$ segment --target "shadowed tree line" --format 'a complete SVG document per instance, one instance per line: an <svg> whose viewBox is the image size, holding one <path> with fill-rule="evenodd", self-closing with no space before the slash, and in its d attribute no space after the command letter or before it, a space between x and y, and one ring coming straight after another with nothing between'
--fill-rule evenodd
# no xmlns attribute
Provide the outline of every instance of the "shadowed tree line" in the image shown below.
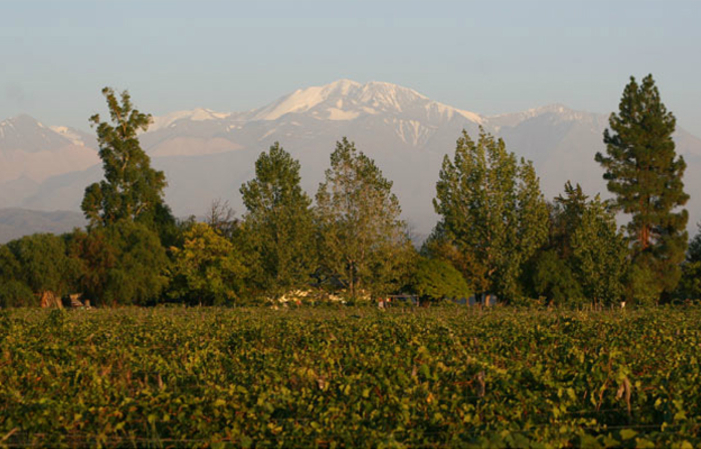
<svg viewBox="0 0 701 449"><path fill-rule="evenodd" d="M425 300L474 296L486 299L494 295L505 303L542 303L577 307L617 305L620 301L647 304L698 297L701 292L701 237L696 236L687 249L687 212L681 209L689 197L683 190L684 159L676 155L672 134L675 128L675 117L665 109L651 75L638 84L632 77L605 133L606 154L596 154L613 198L607 201L587 195L578 184L566 183L564 191L550 203L543 197L533 164L508 151L504 142L481 130L476 140L463 131L452 156L446 155L437 181L434 206L441 219L419 250L411 244L398 200L377 164L345 138L339 141L313 200L301 187L300 164L277 143L261 154L255 164L255 177L239 188L246 210L239 219L225 202L214 201L204 221L175 219L164 200L165 174L152 168L137 134L148 129L152 117L135 109L128 93L104 89L110 120L94 115L90 120L97 133L105 179L86 188L82 208L89 221L87 228L62 235L34 234L0 246L0 307L34 305L45 291L61 295L78 292L95 304L108 306L129 304L148 305L166 302L211 305L242 304L264 300L312 300L335 297L351 301L377 298L397 293L413 293ZM629 221L620 230L615 218L619 212Z"/></svg>

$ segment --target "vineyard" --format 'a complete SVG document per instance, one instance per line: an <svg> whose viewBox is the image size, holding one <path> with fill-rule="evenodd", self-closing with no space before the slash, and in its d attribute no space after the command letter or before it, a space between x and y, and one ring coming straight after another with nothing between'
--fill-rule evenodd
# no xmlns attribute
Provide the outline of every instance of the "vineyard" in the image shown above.
<svg viewBox="0 0 701 449"><path fill-rule="evenodd" d="M511 309L482 310L448 306L425 309L311 308L293 310L192 308L173 308L66 311L17 310L0 312L0 446L292 447L664 447L693 448L701 445L701 308L689 308L588 312L531 311Z"/></svg>

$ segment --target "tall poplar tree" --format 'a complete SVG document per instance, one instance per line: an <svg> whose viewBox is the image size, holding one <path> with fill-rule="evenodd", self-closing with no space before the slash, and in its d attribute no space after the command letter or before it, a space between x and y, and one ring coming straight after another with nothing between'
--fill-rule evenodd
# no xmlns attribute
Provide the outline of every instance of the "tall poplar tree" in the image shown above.
<svg viewBox="0 0 701 449"><path fill-rule="evenodd" d="M523 265L547 239L548 229L548 210L539 186L539 182L532 164L523 160L518 164L515 154L507 152L503 139L496 140L482 130L476 144L465 131L457 143L454 159L445 156L437 185L437 195L434 201L435 210L442 217L436 229L460 252L469 254L473 265L482 265L463 274L477 293L494 293L505 300L514 299L519 293L519 278Z"/></svg>
<svg viewBox="0 0 701 449"><path fill-rule="evenodd" d="M652 76L648 74L639 85L633 76L625 88L619 106L619 114L613 113L609 119L610 129L605 130L606 155L597 152L596 159L605 169L604 177L607 181L608 190L614 194L617 208L631 217L626 229L631 242L633 266L631 295L639 299L657 300L662 294L674 291L681 275L680 263L684 260L688 237L686 230L688 211L678 209L686 203L689 197L684 191L682 179L686 166L682 157L676 154L672 135L675 130L676 120L663 104Z"/></svg>
<svg viewBox="0 0 701 449"><path fill-rule="evenodd" d="M300 164L276 142L267 153L262 152L255 164L255 178L242 185L240 189L247 212L244 217L243 229L256 254L259 264L257 272L253 276L262 289L275 296L284 294L286 290L303 287L309 284L310 276L316 267L315 233L311 205L311 200L301 187Z"/></svg>
<svg viewBox="0 0 701 449"><path fill-rule="evenodd" d="M116 222L122 219L144 221L151 225L162 219L161 215L170 215L163 201L163 190L167 185L164 173L151 168L150 159L141 147L137 135L138 131L146 131L152 119L150 114L143 113L134 108L129 93L124 90L119 99L113 89L106 87L101 91L106 99L112 124L102 121L99 114L92 115L90 122L96 127L99 147L99 155L102 160L105 180L87 187L81 207L86 217L92 225L105 225Z"/></svg>
<svg viewBox="0 0 701 449"><path fill-rule="evenodd" d="M133 106L129 93L125 90L118 96L112 88L105 87L102 91L107 103L110 120L102 122L99 114L92 115L90 121L97 129L97 136L105 179L86 188L81 207L89 223L88 235L76 235L73 251L86 265L81 281L87 296L101 304L146 304L158 300L167 280L164 275L168 262L164 246L175 240L177 231L174 219L163 198L163 190L167 186L164 173L151 168L149 157L141 147L137 133L147 130L152 119L150 114L142 113Z"/></svg>
<svg viewBox="0 0 701 449"><path fill-rule="evenodd" d="M372 159L356 149L354 144L343 138L331 155L331 167L325 172L325 182L321 183L316 196L318 220L321 244L320 256L322 265L328 274L345 288L352 299L365 295L387 294L396 288L413 253L413 248L407 235L405 223L400 218L401 211L398 199L391 191L393 183L385 178Z"/></svg>

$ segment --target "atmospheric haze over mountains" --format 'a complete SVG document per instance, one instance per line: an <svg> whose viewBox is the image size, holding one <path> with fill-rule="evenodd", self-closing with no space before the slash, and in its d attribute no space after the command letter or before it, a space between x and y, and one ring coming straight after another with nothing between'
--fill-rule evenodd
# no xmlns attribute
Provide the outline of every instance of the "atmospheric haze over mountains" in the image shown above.
<svg viewBox="0 0 701 449"><path fill-rule="evenodd" d="M254 176L254 163L260 153L277 141L301 163L303 188L313 197L327 167L336 142L345 136L376 162L386 177L394 182L393 190L399 198L405 219L418 240L430 232L437 219L432 206L438 174L445 154L453 156L456 142L464 128L475 141L481 128L504 139L508 150L534 163L546 200L561 193L566 180L581 184L587 194L607 194L602 169L593 159L597 151L606 151L601 137L608 124L608 114L575 111L559 104L494 116L485 116L436 102L411 89L384 82L357 83L349 80L340 80L327 85L298 90L268 105L247 112L216 112L206 109L176 112L155 118L148 131L140 136L142 146L151 157L153 166L165 172L169 185L166 191L166 200L176 216L203 215L212 201L218 198L228 200L239 215L244 212L239 190L241 184ZM46 126L25 114L0 122L0 208L20 208L41 211L78 211L85 187L101 178L102 172L94 134L60 126ZM694 195L701 186L701 178L689 175L701 171L701 140L678 128L675 137L677 152L684 157L688 165L684 182L691 199L687 205L690 215L689 228L692 233L701 217L701 197Z"/></svg>

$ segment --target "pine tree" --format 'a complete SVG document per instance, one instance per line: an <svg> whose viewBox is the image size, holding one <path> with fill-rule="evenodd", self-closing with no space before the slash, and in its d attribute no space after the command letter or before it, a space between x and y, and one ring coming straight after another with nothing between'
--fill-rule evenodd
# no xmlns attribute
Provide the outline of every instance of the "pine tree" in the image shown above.
<svg viewBox="0 0 701 449"><path fill-rule="evenodd" d="M647 297L657 300L661 294L673 292L681 276L680 264L684 258L688 236L685 229L688 218L688 211L677 209L686 203L689 197L683 190L682 178L686 165L682 157L677 157L672 136L675 129L676 120L661 101L659 92L650 74L639 85L633 76L624 90L618 113L612 114L609 121L611 129L604 132L604 142L607 146L606 155L597 152L596 160L604 167L608 190L615 195L617 209L631 216L627 230L632 246L633 274L632 294L638 298Z"/></svg>
<svg viewBox="0 0 701 449"><path fill-rule="evenodd" d="M446 155L440 172L434 206L441 219L437 227L438 232L460 252L470 254L471 265L482 265L464 274L477 293L494 293L505 300L515 299L520 293L519 279L523 265L546 240L548 229L548 211L539 187L539 182L532 164L523 160L518 164L515 154L507 152L503 139L496 140L490 135L481 130L478 142L473 142L465 131L458 141L453 162Z"/></svg>
<svg viewBox="0 0 701 449"><path fill-rule="evenodd" d="M413 249L407 235L405 223L399 218L401 210L397 197L391 192L392 182L384 178L381 171L370 158L356 149L354 144L343 138L331 156L331 167L325 172L325 182L320 184L316 197L317 205L316 209L320 235L320 255L322 265L331 278L342 285L353 299L365 295L385 294L396 288L413 253Z"/></svg>
<svg viewBox="0 0 701 449"><path fill-rule="evenodd" d="M262 152L255 164L256 178L242 185L240 190L247 212L244 218L243 229L256 254L259 263L257 276L253 280L266 292L275 296L283 294L288 290L308 286L312 272L316 269L315 233L311 205L311 200L301 187L300 164L276 142L267 153Z"/></svg>
<svg viewBox="0 0 701 449"><path fill-rule="evenodd" d="M587 210L587 204L588 196L584 194L580 185L572 186L571 181L568 180L564 187L564 196L560 195L555 198L556 207L552 218L554 230L553 239L561 258L566 259L571 256L571 239L575 230L580 224L585 211Z"/></svg>
<svg viewBox="0 0 701 449"><path fill-rule="evenodd" d="M163 203L163 189L167 186L164 173L151 168L150 159L141 147L137 135L138 131L146 131L151 121L151 115L142 113L133 107L130 96L127 91L121 92L121 104L113 89L106 87L101 91L106 98L112 124L100 121L100 114L93 115L90 120L97 129L98 142L100 147L99 155L102 160L105 180L87 187L81 207L91 225L106 225L124 219L141 221L153 227L157 221L173 221L162 218L170 216L170 212Z"/></svg>

